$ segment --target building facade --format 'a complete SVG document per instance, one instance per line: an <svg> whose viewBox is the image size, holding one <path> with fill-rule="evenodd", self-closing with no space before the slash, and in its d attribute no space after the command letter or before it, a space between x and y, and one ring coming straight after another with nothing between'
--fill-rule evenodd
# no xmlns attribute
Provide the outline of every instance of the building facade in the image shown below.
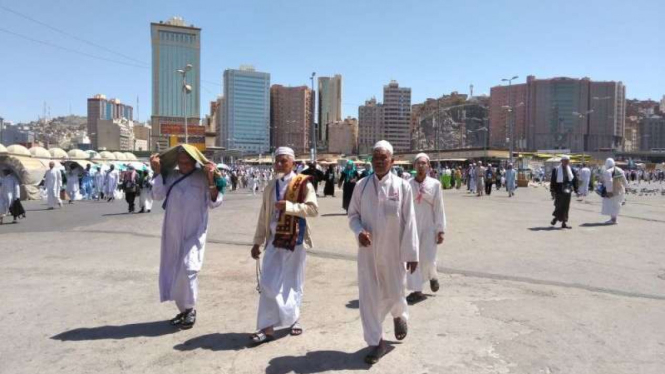
<svg viewBox="0 0 665 374"><path fill-rule="evenodd" d="M321 145L328 144L329 131L328 130L328 125L335 122L342 121L342 75L335 75L332 77L318 77L318 93L319 97L318 108L318 130L317 139Z"/></svg>
<svg viewBox="0 0 665 374"><path fill-rule="evenodd" d="M564 77L548 79L537 79L533 76L529 76L526 83L509 86L499 86L491 88L490 105L490 144L495 147L510 147L510 127L512 122L514 150L560 149L569 149L574 152L589 152L612 149L621 149L623 142L626 110L625 87L621 82L595 82L587 78L577 79Z"/></svg>
<svg viewBox="0 0 665 374"><path fill-rule="evenodd" d="M348 117L343 121L332 122L329 127L329 145L328 152L349 155L358 154L358 143L359 133L358 120L352 117Z"/></svg>
<svg viewBox="0 0 665 374"><path fill-rule="evenodd" d="M400 87L396 81L391 81L388 85L384 86L383 93L383 131L385 139L392 144L396 152L405 151L409 151L411 144L411 131L410 127L411 119L411 89L406 87Z"/></svg>
<svg viewBox="0 0 665 374"><path fill-rule="evenodd" d="M249 153L261 153L268 152L270 148L270 74L256 71L252 66L241 66L240 69L228 69L224 71L224 110L221 143L223 147Z"/></svg>
<svg viewBox="0 0 665 374"><path fill-rule="evenodd" d="M310 137L312 126L312 111L313 107L312 102L313 97L311 91L307 86L291 87L287 87L280 85L272 85L270 92L271 101L270 106L270 128L271 148L274 149L281 146L288 146L294 149L297 154L305 154L309 152L311 140Z"/></svg>
<svg viewBox="0 0 665 374"><path fill-rule="evenodd" d="M372 152L373 145L378 141L384 139L384 127L383 123L384 113L384 109L382 104L377 102L376 98L372 98L369 100L365 101L365 105L359 106L358 113L358 124L359 128L358 151L362 154L367 154Z"/></svg>
<svg viewBox="0 0 665 374"><path fill-rule="evenodd" d="M98 131L97 136L98 146L96 149L100 150L119 151L133 151L135 147L134 142L134 126L133 121L128 120L123 118L124 119L114 119L110 120L102 119L97 120L97 125Z"/></svg>
<svg viewBox="0 0 665 374"><path fill-rule="evenodd" d="M656 115L650 115L652 116L644 117L640 122L640 151L657 151L661 152L665 151L665 117Z"/></svg>
<svg viewBox="0 0 665 374"><path fill-rule="evenodd" d="M107 99L105 95L101 94L98 94L87 100L87 132L90 139L92 148L95 149L98 147L97 136L98 130L97 126L98 120L107 120L122 119L133 120L133 107L121 103L120 99Z"/></svg>
<svg viewBox="0 0 665 374"><path fill-rule="evenodd" d="M152 113L151 122L154 132L156 149L161 150L169 146L174 138L179 142L184 141L184 119L186 114L188 126L199 126L200 114L200 63L201 29L186 25L183 19L178 17L174 17L165 22L151 23L152 67ZM194 128L191 132L197 135L189 137L189 143L200 147L205 144L205 138L198 135L198 131ZM186 81L192 90L187 94L183 89L183 76L176 70L183 69L189 64L193 67L186 73ZM180 133L167 133L166 130L180 129Z"/></svg>

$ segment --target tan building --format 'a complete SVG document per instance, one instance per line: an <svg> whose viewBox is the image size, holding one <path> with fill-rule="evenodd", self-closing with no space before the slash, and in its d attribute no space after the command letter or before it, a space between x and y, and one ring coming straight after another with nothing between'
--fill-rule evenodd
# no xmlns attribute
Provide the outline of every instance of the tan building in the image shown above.
<svg viewBox="0 0 665 374"><path fill-rule="evenodd" d="M358 143L359 133L358 120L348 116L344 121L339 121L329 124L329 145L328 152L333 153L338 153L348 155L357 154L358 150Z"/></svg>
<svg viewBox="0 0 665 374"><path fill-rule="evenodd" d="M391 81L388 85L384 86L383 93L384 97L383 104L383 117L384 135L385 139L393 145L395 151L400 152L409 151L411 146L411 88L404 87L400 87L396 81Z"/></svg>
<svg viewBox="0 0 665 374"><path fill-rule="evenodd" d="M318 110L318 126L319 132L316 139L322 144L328 143L329 132L328 125L332 123L342 121L342 75L336 75L332 77L318 77L318 84L319 103Z"/></svg>
<svg viewBox="0 0 665 374"><path fill-rule="evenodd" d="M152 130L150 125L144 124L137 124L133 127L133 131L135 140L135 145L134 150L141 151L146 150L150 150L152 137Z"/></svg>
<svg viewBox="0 0 665 374"><path fill-rule="evenodd" d="M99 119L96 123L97 131L98 150L125 151L130 151L134 150L134 145L133 122L124 119L110 120Z"/></svg>
<svg viewBox="0 0 665 374"><path fill-rule="evenodd" d="M307 86L287 87L280 85L273 85L270 90L270 130L271 148L275 148L281 146L288 146L294 149L297 154L305 154L309 152L310 146L310 132L312 125L312 92Z"/></svg>
<svg viewBox="0 0 665 374"><path fill-rule="evenodd" d="M383 105L377 102L375 97L365 102L365 105L360 106L358 110L358 124L359 128L358 149L359 153L364 154L371 153L373 145L378 141L384 139L383 126Z"/></svg>

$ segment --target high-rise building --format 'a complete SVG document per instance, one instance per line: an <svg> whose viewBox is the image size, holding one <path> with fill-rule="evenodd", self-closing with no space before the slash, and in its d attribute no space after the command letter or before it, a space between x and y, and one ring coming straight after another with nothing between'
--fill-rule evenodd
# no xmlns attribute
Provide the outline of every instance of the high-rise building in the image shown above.
<svg viewBox="0 0 665 374"><path fill-rule="evenodd" d="M119 99L107 99L105 95L101 94L98 94L87 100L87 132L91 142L91 146L96 150L99 146L97 136L99 132L98 125L99 120L105 120L110 121L120 119L133 120L133 109L131 106L122 104Z"/></svg>
<svg viewBox="0 0 665 374"><path fill-rule="evenodd" d="M200 118L200 63L201 29L186 24L182 18L174 17L165 22L151 23L152 65L152 113L151 122L156 140L156 147L160 150L170 146L174 138L178 142L184 142L184 119L186 113L188 128L198 126ZM190 132L188 142L198 147L205 147L205 139L204 132L193 128ZM191 88L190 93L185 93L183 86L183 75L176 70L181 69L185 70L187 65L193 66L186 72L186 82Z"/></svg>
<svg viewBox="0 0 665 374"><path fill-rule="evenodd" d="M364 154L371 153L374 144L378 141L384 139L384 127L383 122L384 112L384 108L382 104L377 102L376 98L372 98L369 100L365 101L365 105L359 106L358 113L359 138L358 141L359 153Z"/></svg>
<svg viewBox="0 0 665 374"><path fill-rule="evenodd" d="M318 80L319 105L318 110L318 131L317 138L320 144L327 144L329 134L328 129L328 125L342 120L342 75L335 75L332 77L319 77Z"/></svg>
<svg viewBox="0 0 665 374"><path fill-rule="evenodd" d="M248 153L261 153L268 152L270 148L270 134L269 130L270 120L270 74L256 71L253 66L241 66L240 69L228 69L224 71L224 121L222 127L222 145L228 149L238 150Z"/></svg>
<svg viewBox="0 0 665 374"><path fill-rule="evenodd" d="M215 146L220 147L222 146L222 139L224 135L222 129L222 125L224 121L224 112L225 100L223 96L218 96L216 103L215 110L214 114L212 119L214 123L216 134Z"/></svg>
<svg viewBox="0 0 665 374"><path fill-rule="evenodd" d="M309 151L311 129L312 111L312 92L307 86L291 87L287 87L280 85L272 85L270 92L270 109L271 145L273 149L282 146L288 146L294 149L297 154L303 154Z"/></svg>
<svg viewBox="0 0 665 374"><path fill-rule="evenodd" d="M411 89L406 87L400 87L396 81L391 81L388 85L384 86L383 95L384 95L383 106L383 116L384 136L387 141L391 143L396 152L403 151L409 151L411 144L411 133L410 129L411 115Z"/></svg>
<svg viewBox="0 0 665 374"><path fill-rule="evenodd" d="M509 86L500 86L491 88L490 109L490 146L508 148L510 143L510 127L512 121L514 149L518 150L557 149L570 149L575 152L620 149L623 143L626 105L624 85L620 82L594 82L587 78L579 79L567 78L537 79L533 76L529 76L526 83Z"/></svg>
<svg viewBox="0 0 665 374"><path fill-rule="evenodd" d="M338 121L330 124L329 129L329 146L328 151L331 153L338 153L348 155L356 154L358 150L358 120L348 116L344 121Z"/></svg>

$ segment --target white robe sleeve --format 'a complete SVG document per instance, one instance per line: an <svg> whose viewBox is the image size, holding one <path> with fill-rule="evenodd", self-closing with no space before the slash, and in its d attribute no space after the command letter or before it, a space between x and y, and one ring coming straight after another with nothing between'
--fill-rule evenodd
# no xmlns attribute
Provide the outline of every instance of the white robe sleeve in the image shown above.
<svg viewBox="0 0 665 374"><path fill-rule="evenodd" d="M446 221L445 210L443 200L442 192L441 188L437 188L435 192L434 201L434 207L433 205L434 212L436 232L437 236L441 232L445 232L446 226Z"/></svg>
<svg viewBox="0 0 665 374"><path fill-rule="evenodd" d="M369 178L365 178L365 179L355 185L351 200L349 205L348 212L349 225L352 231L354 232L356 240L358 240L358 236L364 229L362 224L361 209L361 192L355 193L366 184Z"/></svg>
<svg viewBox="0 0 665 374"><path fill-rule="evenodd" d="M156 176L152 179L153 185L152 192L153 200L161 200L165 199L166 195L166 187L164 182L164 178L162 174L160 174Z"/></svg>
<svg viewBox="0 0 665 374"><path fill-rule="evenodd" d="M316 194L311 183L308 182L306 186L307 192L306 198L304 203L293 203L289 201L286 201L286 214L295 216L303 218L312 217L318 216L318 203L316 198Z"/></svg>
<svg viewBox="0 0 665 374"><path fill-rule="evenodd" d="M419 253L419 243L414 205L411 187L407 183L403 183L402 192L403 190L403 202L401 211L402 223L402 233L400 247L400 258L402 262L418 262Z"/></svg>

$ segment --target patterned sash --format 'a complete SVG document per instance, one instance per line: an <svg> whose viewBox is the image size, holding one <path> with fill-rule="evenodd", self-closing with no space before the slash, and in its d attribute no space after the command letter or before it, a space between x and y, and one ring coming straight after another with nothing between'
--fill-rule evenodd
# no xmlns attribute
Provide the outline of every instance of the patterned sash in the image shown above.
<svg viewBox="0 0 665 374"><path fill-rule="evenodd" d="M280 211L273 243L274 247L287 249L293 251L296 246L303 243L306 227L306 220L300 217L289 215L284 211ZM301 174L293 177L290 182L285 193L284 200L294 203L304 203L307 191L306 186L311 177L306 175ZM279 180L277 180L275 188L276 192L276 200L279 201Z"/></svg>

